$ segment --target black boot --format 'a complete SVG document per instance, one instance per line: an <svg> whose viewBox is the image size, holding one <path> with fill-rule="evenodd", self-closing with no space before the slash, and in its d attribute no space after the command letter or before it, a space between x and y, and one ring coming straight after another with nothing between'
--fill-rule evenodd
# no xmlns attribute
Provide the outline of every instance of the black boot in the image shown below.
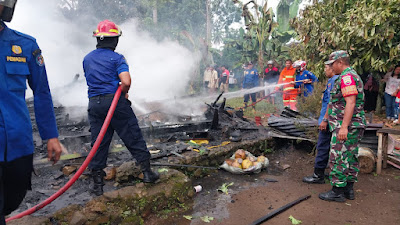
<svg viewBox="0 0 400 225"><path fill-rule="evenodd" d="M141 169L143 173L144 177L143 178L143 182L146 183L155 183L159 178L159 174L155 172L152 171L150 167L150 162L151 161L147 160L140 163Z"/></svg>
<svg viewBox="0 0 400 225"><path fill-rule="evenodd" d="M344 195L345 198L350 200L354 200L355 198L355 196L353 188L354 182L347 182L347 184L345 188Z"/></svg>
<svg viewBox="0 0 400 225"><path fill-rule="evenodd" d="M325 183L324 174L324 169L316 168L314 168L314 174L312 176L308 176L303 178L303 182L307 183L316 184L323 184Z"/></svg>
<svg viewBox="0 0 400 225"><path fill-rule="evenodd" d="M105 185L104 180L105 173L102 169L100 170L92 170L92 174L93 180L94 183L91 191L96 195L99 196L103 194L103 186Z"/></svg>
<svg viewBox="0 0 400 225"><path fill-rule="evenodd" d="M331 188L333 189L329 191L324 193L319 194L319 198L323 200L329 201L344 202L345 202L346 198L345 200L344 194L345 188L343 187L335 187L335 186Z"/></svg>

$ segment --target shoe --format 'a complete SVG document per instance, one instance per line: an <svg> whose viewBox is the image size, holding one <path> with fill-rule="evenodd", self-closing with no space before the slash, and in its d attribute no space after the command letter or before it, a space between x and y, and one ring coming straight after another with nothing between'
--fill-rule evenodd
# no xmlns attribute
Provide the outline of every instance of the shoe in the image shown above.
<svg viewBox="0 0 400 225"><path fill-rule="evenodd" d="M155 183L159 178L159 174L155 172L152 171L150 166L150 162L151 161L147 160L140 163L141 169L143 173L143 182L146 183Z"/></svg>
<svg viewBox="0 0 400 225"><path fill-rule="evenodd" d="M308 176L303 178L303 182L313 184L323 184L325 183L325 179L324 176L318 176L315 172L312 176Z"/></svg>
<svg viewBox="0 0 400 225"><path fill-rule="evenodd" d="M324 193L319 194L319 198L326 201L344 202L346 201L346 198L344 196L344 190L345 188L341 187L343 188L337 187L333 187L332 190L329 191Z"/></svg>
<svg viewBox="0 0 400 225"><path fill-rule="evenodd" d="M394 124L398 124L399 122L399 120L397 119L393 121Z"/></svg>
<svg viewBox="0 0 400 225"><path fill-rule="evenodd" d="M91 188L91 192L95 194L97 196L99 196L103 194L103 186L105 185L104 181L104 177L106 174L102 169L100 170L92 170L92 173L91 173L93 180L93 187Z"/></svg>
<svg viewBox="0 0 400 225"><path fill-rule="evenodd" d="M344 196L346 199L353 200L355 199L355 194L353 188L354 182L348 182L345 188L344 192Z"/></svg>

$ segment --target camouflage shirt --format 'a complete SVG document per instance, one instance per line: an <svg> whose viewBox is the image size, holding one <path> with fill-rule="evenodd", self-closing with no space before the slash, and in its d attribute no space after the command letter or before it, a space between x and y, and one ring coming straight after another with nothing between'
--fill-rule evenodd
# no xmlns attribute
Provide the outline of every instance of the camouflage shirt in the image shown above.
<svg viewBox="0 0 400 225"><path fill-rule="evenodd" d="M344 111L346 104L345 97L349 96L356 95L356 103L353 114L352 118L349 125L350 128L365 128L366 122L365 118L364 105L364 100L363 83L361 79L354 69L350 67L342 72L339 77L336 81L331 91L331 98L328 106L329 110L328 112L329 116L329 126L331 131L340 128L342 124L344 116Z"/></svg>

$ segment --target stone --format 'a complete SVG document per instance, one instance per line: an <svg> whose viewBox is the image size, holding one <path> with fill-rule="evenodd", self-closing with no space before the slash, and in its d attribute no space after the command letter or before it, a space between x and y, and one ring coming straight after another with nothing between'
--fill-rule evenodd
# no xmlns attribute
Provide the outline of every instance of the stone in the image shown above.
<svg viewBox="0 0 400 225"><path fill-rule="evenodd" d="M93 200L88 203L87 207L90 212L102 213L106 211L107 209L106 205L102 202Z"/></svg>
<svg viewBox="0 0 400 225"><path fill-rule="evenodd" d="M72 225L84 225L87 221L88 220L84 214L79 211L78 211L73 214L69 224Z"/></svg>
<svg viewBox="0 0 400 225"><path fill-rule="evenodd" d="M119 183L124 183L128 182L134 178L134 177L138 177L141 172L140 167L133 161L123 163L120 167L119 166L116 170L116 175L115 180Z"/></svg>
<svg viewBox="0 0 400 225"><path fill-rule="evenodd" d="M108 167L104 169L104 170L106 174L107 175L103 178L106 180L111 180L115 179L117 171L118 170L114 167Z"/></svg>
<svg viewBox="0 0 400 225"><path fill-rule="evenodd" d="M62 170L63 174L66 176L68 176L77 170L77 167L75 166L65 166Z"/></svg>
<svg viewBox="0 0 400 225"><path fill-rule="evenodd" d="M284 164L283 166L282 164L282 169L285 170L291 167L290 166L289 164Z"/></svg>
<svg viewBox="0 0 400 225"><path fill-rule="evenodd" d="M198 168L200 169L196 169L193 174L194 177L201 177L202 173L202 169Z"/></svg>

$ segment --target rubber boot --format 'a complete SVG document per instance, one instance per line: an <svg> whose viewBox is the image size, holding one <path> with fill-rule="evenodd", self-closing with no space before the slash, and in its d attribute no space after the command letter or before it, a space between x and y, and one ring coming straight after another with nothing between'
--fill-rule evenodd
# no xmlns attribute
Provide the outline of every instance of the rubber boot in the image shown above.
<svg viewBox="0 0 400 225"><path fill-rule="evenodd" d="M104 171L102 170L92 170L93 185L92 189L91 191L97 196L99 196L103 194L103 186L105 185L104 180L104 176L106 175Z"/></svg>
<svg viewBox="0 0 400 225"><path fill-rule="evenodd" d="M354 200L355 198L355 194L353 188L354 182L347 182L347 184L345 188L344 195L345 198L350 200Z"/></svg>
<svg viewBox="0 0 400 225"><path fill-rule="evenodd" d="M314 168L314 174L312 176L308 176L303 178L303 182L313 184L324 184L325 182L325 180L324 169L316 168Z"/></svg>
<svg viewBox="0 0 400 225"><path fill-rule="evenodd" d="M319 198L326 201L344 202L345 202L346 198L345 199L344 194L345 188L343 187L335 187L335 186L331 188L333 189L329 191L324 193L319 194Z"/></svg>
<svg viewBox="0 0 400 225"><path fill-rule="evenodd" d="M152 171L150 167L150 162L151 161L147 160L140 163L141 169L143 173L143 182L146 183L155 183L159 178L159 174L155 172Z"/></svg>

